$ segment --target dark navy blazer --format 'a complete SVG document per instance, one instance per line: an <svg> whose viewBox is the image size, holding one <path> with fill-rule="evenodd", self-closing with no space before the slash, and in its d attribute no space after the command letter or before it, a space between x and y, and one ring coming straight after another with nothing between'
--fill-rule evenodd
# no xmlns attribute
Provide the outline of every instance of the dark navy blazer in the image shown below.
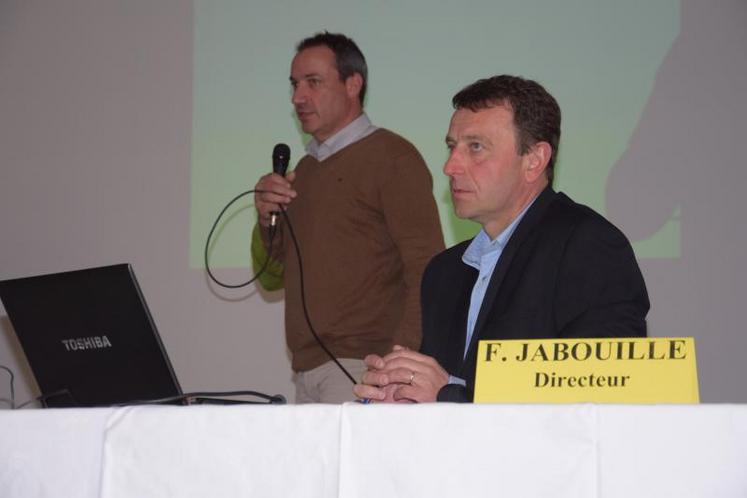
<svg viewBox="0 0 747 498"><path fill-rule="evenodd" d="M592 209L574 202L563 193L556 193L549 186L538 197L520 222L505 248L496 266L479 313L467 355L463 358L468 310L472 288L478 275L477 270L465 264L461 258L470 241L463 242L435 256L425 270L421 287L423 337L421 352L433 357L452 375L465 379L466 387L448 386L439 393L439 400L471 401L473 396L477 341L483 339L526 339L592 337L627 337L646 336L646 315L649 309L649 300L645 284L630 244L622 232Z"/></svg>

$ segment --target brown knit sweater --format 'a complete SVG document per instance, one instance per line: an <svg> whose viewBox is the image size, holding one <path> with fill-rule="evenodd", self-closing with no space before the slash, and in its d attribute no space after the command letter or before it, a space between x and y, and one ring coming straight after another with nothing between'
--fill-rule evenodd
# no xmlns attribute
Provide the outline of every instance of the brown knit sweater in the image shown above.
<svg viewBox="0 0 747 498"><path fill-rule="evenodd" d="M370 135L348 146L321 162L307 155L297 165L294 186L298 194L288 208L287 213L300 248L307 308L313 325L327 347L339 358L361 358L370 353L386 354L395 343L418 349L421 340L420 317L420 282L424 268L432 256L444 249L444 243L432 190L432 178L421 156L412 144L388 130L379 129ZM285 314L287 344L292 353L292 368L297 371L310 370L330 360L312 337L303 314L298 262L288 227L282 222L273 246L273 258L283 262L286 305Z"/></svg>

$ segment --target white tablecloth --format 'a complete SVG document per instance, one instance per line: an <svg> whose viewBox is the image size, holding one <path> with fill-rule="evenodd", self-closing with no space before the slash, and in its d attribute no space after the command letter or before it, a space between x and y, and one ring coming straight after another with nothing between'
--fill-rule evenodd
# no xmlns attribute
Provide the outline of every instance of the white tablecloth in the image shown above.
<svg viewBox="0 0 747 498"><path fill-rule="evenodd" d="M138 407L115 409L87 409L0 411L0 496L4 498L59 497L99 498L148 497L471 497L494 496L600 498L635 497L747 497L747 405L639 406L584 405L463 405L443 404L395 406L347 404L341 405Z"/></svg>

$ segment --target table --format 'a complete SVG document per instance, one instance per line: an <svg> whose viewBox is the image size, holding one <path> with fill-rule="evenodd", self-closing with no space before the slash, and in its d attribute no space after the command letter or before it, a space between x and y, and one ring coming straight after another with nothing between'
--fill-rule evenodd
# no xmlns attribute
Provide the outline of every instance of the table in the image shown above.
<svg viewBox="0 0 747 498"><path fill-rule="evenodd" d="M0 494L3 498L63 496L80 498L167 497L479 497L483 496L603 498L634 497L747 497L747 405L468 405L446 404L400 405L349 405L226 406L151 406L116 408L0 411Z"/></svg>

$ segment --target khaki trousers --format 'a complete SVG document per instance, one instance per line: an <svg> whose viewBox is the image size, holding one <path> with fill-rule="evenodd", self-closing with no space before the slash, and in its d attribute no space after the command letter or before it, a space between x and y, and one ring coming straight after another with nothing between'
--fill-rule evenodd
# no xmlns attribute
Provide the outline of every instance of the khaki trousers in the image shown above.
<svg viewBox="0 0 747 498"><path fill-rule="evenodd" d="M296 404L311 403L340 403L357 400L353 392L353 385L350 380L339 368L334 362L330 360L318 367L308 371L294 373L293 380L296 387ZM353 377L359 382L366 369L363 360L346 358L337 359Z"/></svg>

